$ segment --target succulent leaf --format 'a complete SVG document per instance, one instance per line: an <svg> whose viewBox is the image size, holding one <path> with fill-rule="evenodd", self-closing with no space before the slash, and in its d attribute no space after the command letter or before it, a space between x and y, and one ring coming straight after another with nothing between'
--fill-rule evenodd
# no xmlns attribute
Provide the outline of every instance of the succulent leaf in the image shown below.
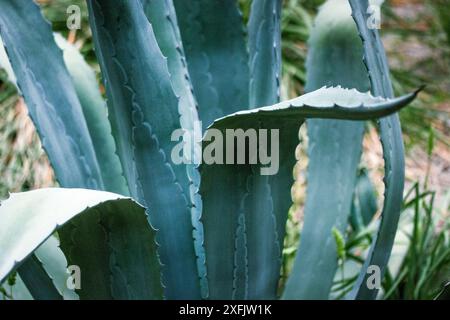
<svg viewBox="0 0 450 320"><path fill-rule="evenodd" d="M291 274L286 285L284 297L292 299L328 299L337 267L337 253L332 233L333 227L343 233L347 225L361 152L364 129L364 122L333 120L310 119L306 121L308 132L308 158L306 198L303 227L300 234L300 244ZM356 26L351 16L351 9L347 0L328 0L320 9L311 32L308 46L306 92L310 92L324 86L341 86L355 88L362 92L368 92L370 85L366 69L361 58L363 49Z"/></svg>
<svg viewBox="0 0 450 320"><path fill-rule="evenodd" d="M357 280L352 292L348 295L348 299L376 299L378 288L370 289L367 285L368 275L367 270L370 265L379 267L383 276L389 259L398 225L403 198L405 168L404 157L404 148L400 123L398 115L394 114L379 121L379 127L385 165L385 175L384 182L385 186L384 203L382 211L380 225L364 265ZM389 69L383 45L377 29L369 29L366 22L369 17L367 11L369 4L367 0L350 0L354 18L364 45L364 61L368 69L371 83L371 90L373 94L388 98L393 98L392 83L389 76Z"/></svg>
<svg viewBox="0 0 450 320"><path fill-rule="evenodd" d="M170 299L180 298L195 299L200 297L200 285L197 267L197 257L194 249L190 197L186 190L190 182L184 165L173 165L170 159L172 151L177 142L170 140L173 131L183 127L180 123L180 105L172 84L167 61L160 50L151 25L146 17L140 0L122 0L113 2L92 0L88 2L91 28L93 33L98 58L107 92L109 113L113 129L116 133L118 153L124 168L124 172L132 196L147 207L151 224L158 230L157 235L158 251L162 265L163 281L165 288L165 296Z"/></svg>
<svg viewBox="0 0 450 320"><path fill-rule="evenodd" d="M241 106L249 106L249 79L248 56L246 47L244 27L236 0L174 0L175 7L184 47L189 71L195 95L198 101L199 115L204 128L217 118L238 111Z"/></svg>
<svg viewBox="0 0 450 320"><path fill-rule="evenodd" d="M9 274L44 242L55 231L61 228L72 219L77 219L85 215L92 215L96 217L103 214L108 226L108 245L114 250L110 250L107 246L97 254L102 255L106 252L109 263L121 271L121 282L115 280L113 290L120 291L119 297L126 298L162 298L162 289L160 281L159 264L154 243L155 231L147 224L145 211L142 207L132 200L119 195L105 192L82 189L55 189L43 189L10 195L9 199L2 201L0 208L0 244L2 248L0 255L0 282L4 280ZM97 286L98 282L95 278L99 270L91 273L92 269L97 269L98 264L88 265L82 261L72 260L70 264L79 265L81 272L81 288L77 292L81 298L106 298ZM117 250L122 250L125 256L125 260L113 253ZM113 271L112 276L119 276Z"/></svg>

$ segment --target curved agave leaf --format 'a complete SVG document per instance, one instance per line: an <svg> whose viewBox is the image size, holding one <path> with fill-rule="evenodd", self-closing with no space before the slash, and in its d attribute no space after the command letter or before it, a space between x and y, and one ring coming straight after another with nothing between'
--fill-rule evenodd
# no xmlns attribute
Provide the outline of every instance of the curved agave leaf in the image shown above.
<svg viewBox="0 0 450 320"><path fill-rule="evenodd" d="M204 213L201 219L204 225L206 258L210 295L210 299L228 299L242 296L245 291L245 279L251 277L266 279L267 275L263 273L263 269L253 270L261 273L250 276L251 269L236 268L235 259L250 259L251 250L236 250L244 239L237 234L242 234L242 228L249 223L243 201L252 191L246 187L252 185L247 182L253 177L247 165L230 165L213 163L201 165L200 170L202 178L200 191L203 201ZM355 91L339 88L323 88L298 98L267 107L239 112L216 120L209 128L204 138L204 154L207 148L214 149L223 155L227 154L224 146L217 142L217 138L211 142L209 135L211 129L219 129L223 136L227 129L279 129L279 141L285 141L284 148L274 146L279 153L279 164L292 169L295 162L295 149L297 145L298 130L304 119L317 117L359 120L384 116L396 111L413 100L415 93L392 101L378 98ZM273 175L269 186L274 192L273 197L285 202L282 206L287 209L291 203L289 190L274 189L278 182L278 175ZM259 234L257 240L264 244L266 234ZM276 211L275 215L285 216L285 211ZM257 154L248 154L249 158L257 159ZM245 224L242 223L242 212L244 212ZM286 168L280 168L280 172L287 172ZM259 169L265 167L260 165Z"/></svg>
<svg viewBox="0 0 450 320"><path fill-rule="evenodd" d="M404 179L404 149L400 124L399 116L395 114L379 121L379 126L385 166L385 176L384 180L385 186L384 202L380 224L378 231L364 265L353 289L348 298L353 299L375 299L379 289L369 289L367 285L368 276L367 269L371 265L379 267L383 276L390 256L398 224L403 197ZM373 93L388 98L393 97L392 83L389 77L389 70L385 52L377 29L368 29L367 22L369 18L367 10L369 4L367 0L350 0L354 17L364 44L364 61L368 69Z"/></svg>
<svg viewBox="0 0 450 320"><path fill-rule="evenodd" d="M308 143L307 189L303 227L300 236L300 244L291 274L284 292L284 297L290 299L328 299L337 267L338 258L332 230L335 228L343 234L347 226L362 147L362 141L364 130L364 122L335 120L307 119ZM356 89L362 92L368 91L370 87L367 71L361 58L363 50L356 26L351 16L351 9L347 0L329 0L321 7L310 35L308 56L306 67L307 73L306 92L310 92L324 86L335 86L339 85Z"/></svg>
<svg viewBox="0 0 450 320"><path fill-rule="evenodd" d="M170 299L179 298L200 298L200 285L193 239L193 226L191 220L191 206L186 189L190 182L185 167L181 165L173 165L170 160L171 152L177 143L170 140L172 133L175 129L181 128L179 109L183 107L174 92L166 60L159 48L152 28L145 15L140 0L100 1L93 0L88 2L91 28L93 32L99 62L107 91L109 113L118 148L118 153L124 167L124 172L132 195L148 208L152 225L158 230L157 236L158 250L162 265L163 282L165 286L165 296Z"/></svg>
<svg viewBox="0 0 450 320"><path fill-rule="evenodd" d="M370 179L366 170L362 170L359 175L357 179L356 186L354 192L350 218L350 222L354 230L358 231L364 228L370 223L374 216L377 210L377 205L376 192L375 188Z"/></svg>
<svg viewBox="0 0 450 320"><path fill-rule="evenodd" d="M112 268L112 274L105 276L120 277L120 281L115 281L112 290L117 292L119 298L162 298L162 292L159 273L159 264L154 243L154 230L147 224L145 210L131 199L112 193L82 189L56 189L43 189L11 195L9 199L2 201L0 208L0 245L2 249L0 253L0 282L35 250L57 229L62 228L70 219L78 219L85 215L93 215L97 220L102 214L108 224L104 236L107 240L107 246L96 254L105 255ZM87 265L76 261L70 262L79 266L81 271L81 288L78 292L81 298L101 298L103 295L96 295L100 289L95 286L91 281L96 274L95 265ZM126 255L115 255L120 251Z"/></svg>
<svg viewBox="0 0 450 320"><path fill-rule="evenodd" d="M195 95L199 105L199 116L205 126L212 123L215 119L239 110L239 106L247 106L249 101L248 94L249 83L248 66L248 56L246 48L242 19L236 0L174 0L175 7L182 38Z"/></svg>

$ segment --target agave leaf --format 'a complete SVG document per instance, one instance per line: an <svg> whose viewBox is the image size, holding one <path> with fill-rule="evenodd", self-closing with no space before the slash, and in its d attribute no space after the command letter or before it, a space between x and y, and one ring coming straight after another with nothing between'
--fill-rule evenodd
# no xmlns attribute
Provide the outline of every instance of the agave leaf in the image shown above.
<svg viewBox="0 0 450 320"><path fill-rule="evenodd" d="M284 297L290 299L328 299L337 267L338 258L332 231L335 228L343 234L347 226L362 147L362 141L364 129L364 122L333 120L307 119L308 137L308 159L306 200L303 226L300 237L300 244L291 274L284 292ZM308 56L306 66L307 73L306 92L310 92L325 85L350 87L366 93L369 89L370 85L366 69L361 58L363 50L356 26L351 16L351 9L347 0L329 0L321 7L310 35Z"/></svg>
<svg viewBox="0 0 450 320"><path fill-rule="evenodd" d="M183 129L193 134L202 132L197 111L197 103L193 94L193 89L189 77L184 50L178 25L174 6L172 0L141 0L143 5L144 11L152 26L159 46L164 56L167 57L168 68L170 73L174 91L179 98L179 102L180 124ZM206 270L203 243L203 227L200 222L201 212L201 199L198 194L198 190L200 182L200 176L196 165L188 163L186 166L187 175L189 179L189 184L181 186L185 189L185 194L189 194L190 199L192 223L194 228L194 238L196 254L198 258L197 263L201 280L202 297L207 297L208 293L206 278ZM194 153L197 149L193 148L190 152ZM193 143L191 147L196 147Z"/></svg>
<svg viewBox="0 0 450 320"><path fill-rule="evenodd" d="M92 188L101 188L103 184L95 154L80 104L68 73L64 66L62 55L54 41L50 26L43 18L37 5L32 1L23 0L13 1L1 0L0 5L0 27L3 41L21 90L25 98L30 115L40 135L42 143L48 155L59 182L68 187L86 186ZM21 21L20 26L16 21Z"/></svg>
<svg viewBox="0 0 450 320"><path fill-rule="evenodd" d="M18 269L19 275L34 299L39 300L58 300L62 299L69 300L76 300L78 297L74 290L68 288L67 283L69 275L67 269L67 261L63 253L59 247L59 241L55 236L51 236L29 257L22 263Z"/></svg>
<svg viewBox="0 0 450 320"><path fill-rule="evenodd" d="M171 152L177 143L170 140L173 131L181 127L179 108L186 107L180 104L173 88L167 62L158 45L152 27L146 17L140 0L109 2L111 1L88 1L91 25L103 78L107 90L109 114L116 140L118 153L124 168L124 172L132 196L147 207L152 225L158 230L157 237L158 251L162 266L163 282L165 286L165 296L170 299L179 298L200 298L200 288L196 254L194 248L190 198L185 189L190 183L185 166L172 164L170 160Z"/></svg>
<svg viewBox="0 0 450 320"><path fill-rule="evenodd" d="M354 230L358 231L364 228L370 223L374 216L377 210L377 205L376 192L374 186L371 181L366 170L362 170L358 176L354 192L350 218L350 222Z"/></svg>
<svg viewBox="0 0 450 320"><path fill-rule="evenodd" d="M249 87L248 60L242 20L236 0L174 0L175 7L192 83L199 106L199 115L205 127L216 119L239 110L239 106L248 106L248 91Z"/></svg>
<svg viewBox="0 0 450 320"><path fill-rule="evenodd" d="M241 258L247 256L250 261L251 251L235 250L242 238L236 236L242 233L242 213L244 206L243 200L254 190L248 190L249 182L253 175L248 169L248 165L226 165L225 164L201 164L200 170L202 177L200 191L203 201L204 213L202 217L204 228L204 240L210 295L210 299L228 299L236 297L236 288L240 293L245 292L245 288L236 286L236 281L244 281L248 270L248 277L262 278L266 279L267 274L263 274L264 268L252 270L248 269L236 268L235 257ZM387 100L373 97L369 94L360 93L355 90L350 90L339 88L324 88L292 100L287 101L271 106L238 112L217 120L211 125L210 129L217 129L224 133L228 129L279 129L279 165L293 168L295 161L295 149L298 143L298 130L304 119L317 117L343 119L362 120L374 117L385 116L397 110L414 99L415 93L395 100ZM292 184L293 179L286 190L274 189L278 182L278 175L273 175L268 186L273 190L273 198L277 197L286 210L291 204L289 188ZM259 234L257 240L261 243L265 243L266 234ZM286 216L285 211L275 211L276 218ZM244 213L245 221L245 226L249 224L248 218ZM286 168L280 168L281 173L287 172ZM206 141L203 147L207 147L211 144ZM251 271L261 272L250 276ZM222 150L222 154L226 154L226 150Z"/></svg>
<svg viewBox="0 0 450 320"><path fill-rule="evenodd" d="M80 102L93 145L103 180L103 184L104 190L119 193L125 195L129 193L126 183L123 177L120 161L115 153L115 147L114 140L111 134L111 127L108 120L106 105L100 93L94 71L86 62L83 57L75 47L69 43L59 34L54 33L54 38L57 45L63 52L63 59L68 72L73 81L75 90ZM17 86L16 78L9 61L0 38L0 67L4 68L8 74L9 80Z"/></svg>
<svg viewBox="0 0 450 320"><path fill-rule="evenodd" d="M20 267L19 273L22 279L33 298L37 300L62 300L63 298L60 292L56 288L51 278L44 268L41 261L35 255L31 255L29 258L24 261Z"/></svg>
<svg viewBox="0 0 450 320"><path fill-rule="evenodd" d="M55 43L49 23L42 17L39 7L32 1L22 0L10 2L1 0L0 5L0 30L21 91L24 96L31 117L36 127L44 147L60 184L65 187L80 187L94 189L104 189L104 184L87 124L71 78L65 67L61 51ZM76 261L80 261L82 255L85 264L95 264L97 268L104 276L94 277L90 283L104 293L103 297L108 297L111 289L110 267L108 261L96 253L107 246L101 219L97 217L93 220L89 214L72 224L76 229L76 233L68 227L61 232L61 236L68 240L74 246L81 239L90 245L79 251ZM35 30L31 34L28 30ZM74 233L78 237L71 237ZM16 21L21 21L19 26ZM67 257L70 262L72 257Z"/></svg>
<svg viewBox="0 0 450 320"><path fill-rule="evenodd" d="M385 166L385 176L384 180L385 186L384 203L381 218L380 225L364 265L351 293L347 298L354 299L375 299L379 289L369 289L367 285L368 276L367 269L371 265L380 267L381 276L383 276L390 256L398 224L403 197L404 179L404 148L399 118L397 113L379 121L379 126ZM377 29L368 29L367 22L369 18L367 10L369 4L367 0L350 0L354 17L364 46L364 62L368 68L373 94L389 98L393 97L392 83L389 77L389 69L385 52Z"/></svg>
<svg viewBox="0 0 450 320"><path fill-rule="evenodd" d="M100 251L96 253L100 256L105 255L112 267L111 277L121 277L120 281L114 281L113 291L118 291L121 298L162 298L162 289L159 274L159 264L154 243L155 232L146 222L145 210L131 199L112 193L82 189L56 189L43 189L11 195L9 199L2 201L0 208L0 245L2 249L0 253L0 282L35 250L57 229L62 228L70 219L78 219L84 215L92 215L96 218L103 214L108 225L105 234L108 244ZM89 265L75 260L69 263L80 266L81 273L81 288L78 292L81 298L103 298L102 294L97 295L100 289L96 287L95 272L91 273L97 265ZM119 250L125 251L125 257L116 255Z"/></svg>
<svg viewBox="0 0 450 320"><path fill-rule="evenodd" d="M281 33L280 29L281 17L281 0L253 0L251 8L251 13L248 25L248 31L250 78L250 108L259 107L267 105L271 105L279 101L280 97L281 56Z"/></svg>
<svg viewBox="0 0 450 320"><path fill-rule="evenodd" d="M281 260L281 254L288 209L285 204L289 203L289 193L280 197L278 190L287 190L292 182L292 161L287 160L282 166L283 172L280 172L276 179L260 175L258 166L250 165L246 168L241 168L240 174L236 176L241 189L237 196L236 202L239 211L238 224L236 235L234 260L233 299L272 299L276 298ZM280 89L281 58L280 29L281 0L254 0L252 4L249 26L250 107L255 107L279 103ZM288 139L283 141L281 148L289 149L292 142Z"/></svg>
<svg viewBox="0 0 450 320"><path fill-rule="evenodd" d="M94 71L87 63L76 47L69 43L59 34L55 34L55 39L56 43L63 52L63 56L65 64L72 79L77 93L92 141L99 165L104 184L104 190L124 195L128 195L129 191L123 176L122 167L116 152L115 142L111 133L111 126L108 120L106 104L100 92Z"/></svg>
<svg viewBox="0 0 450 320"><path fill-rule="evenodd" d="M34 299L40 300L47 299L55 299L50 294L58 293L59 297L67 300L75 300L80 299L73 289L68 288L67 283L69 275L67 268L68 264L63 252L60 248L60 243L56 236L51 236L42 244L38 248L29 258L25 260L19 268L19 275L26 284L27 288L32 294ZM46 283L50 289L43 290ZM50 279L51 283L47 283Z"/></svg>

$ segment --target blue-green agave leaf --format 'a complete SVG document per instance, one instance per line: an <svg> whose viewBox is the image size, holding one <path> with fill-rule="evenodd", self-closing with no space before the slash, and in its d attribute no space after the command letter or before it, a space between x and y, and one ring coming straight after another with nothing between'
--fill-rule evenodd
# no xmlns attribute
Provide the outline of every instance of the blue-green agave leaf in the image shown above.
<svg viewBox="0 0 450 320"><path fill-rule="evenodd" d="M182 298L193 299L200 297L200 283L197 268L197 258L194 247L190 197L186 190L190 183L185 166L172 164L171 153L177 142L170 140L173 131L182 127L179 108L187 107L180 104L173 87L167 61L160 50L151 25L146 17L140 0L110 2L91 0L88 4L91 28L93 33L97 54L107 92L109 113L120 159L123 165L125 175L132 196L147 207L152 225L158 230L157 235L158 251L162 266L163 281L165 288L165 296L170 299Z"/></svg>
<svg viewBox="0 0 450 320"><path fill-rule="evenodd" d="M57 299L74 300L78 299L78 296L73 289L68 288L67 283L69 276L67 269L67 261L59 246L59 241L56 236L51 236L27 259L26 259L18 269L21 280L25 283L28 290L36 300L53 300Z"/></svg>
<svg viewBox="0 0 450 320"><path fill-rule="evenodd" d="M241 168L241 172L245 173L239 182L243 191L237 194L237 201L239 214L236 236L234 260L233 299L275 299L277 292L281 262L281 254L288 208L290 201L289 192L282 196L278 190L288 190L292 183L292 159L281 160L282 168L276 178L259 175L259 166L251 165L246 168ZM279 103L280 93L281 53L280 25L281 15L281 0L256 0L252 2L250 19L248 26L249 33L250 101L250 108ZM291 139L283 139L280 148L289 149L293 143Z"/></svg>
<svg viewBox="0 0 450 320"><path fill-rule="evenodd" d="M39 7L32 1L23 0L13 1L1 0L0 5L0 31L21 92L24 96L31 117L36 127L60 185L67 187L80 187L92 189L104 189L105 187L88 127L71 78L64 64L62 52L56 45L49 23L42 17ZM70 225L76 228L76 232L68 227L61 231L61 238L65 238L70 245L76 247L76 242L81 240L89 244L82 249L78 248L78 255L76 259L79 263L95 265L98 272L105 276L93 277L89 283L103 293L100 297L108 297L111 290L111 279L108 275L110 268L108 260L97 253L105 251L107 244L103 236L105 232L100 218L86 215ZM66 257L70 262L73 257ZM72 238L72 233L78 236Z"/></svg>
<svg viewBox="0 0 450 320"><path fill-rule="evenodd" d="M106 252L107 260L111 265L111 274L106 275L116 278L120 277L120 281L115 281L112 290L117 292L118 298L130 298L153 299L162 297L162 287L160 281L160 267L154 242L155 232L146 221L145 209L131 199L112 193L82 189L43 189L10 195L9 199L1 202L0 211L0 245L2 249L0 253L0 283L55 231L62 228L72 219L76 219L85 215L103 216L109 232L105 236L110 247L96 254L102 255ZM91 282L96 274L94 265L87 265L74 260L69 264L79 266L81 273L81 288L77 292L81 298L105 298L101 295L96 295L100 289L96 287L96 281ZM122 255L116 255L116 251L123 251Z"/></svg>
<svg viewBox="0 0 450 320"><path fill-rule="evenodd" d="M257 223L247 218L258 219L260 217L247 217L244 212L252 212L245 207L245 199L254 192L267 192L267 187L254 190L250 188L253 175L247 165L213 164L201 164L200 170L202 178L200 189L204 211L202 218L204 229L204 241L206 256L207 274L211 299L246 298L246 283L250 277L268 279L267 269L263 268L250 269L243 263L236 263L236 259L250 259L251 251L242 249L250 245L243 243L248 235L247 226ZM373 97L369 94L337 87L338 88L323 88L303 96L271 106L238 112L215 121L209 129L219 129L223 135L227 129L278 129L280 145L278 149L280 165L293 168L295 161L295 149L298 144L298 130L304 119L321 117L326 118L361 120L385 116L397 110L414 99L416 93L394 100L387 100ZM272 188L272 198L277 198L286 210L291 205L290 190L293 180L291 171L291 181L286 190ZM259 241L264 246L268 234L258 233L252 236L255 242ZM287 180L274 174L271 178L274 182L268 186L281 185L278 180ZM207 130L204 145L205 149L217 141L208 142L208 132ZM281 173L287 172L286 168L280 168ZM226 150L220 150L222 154L226 154ZM251 275L251 271L257 274Z"/></svg>
<svg viewBox="0 0 450 320"><path fill-rule="evenodd" d="M236 0L174 0L175 7L193 87L199 106L199 115L204 128L218 118L237 111L243 106L248 106L249 100L248 96L249 82L248 54L246 48L244 28L241 15Z"/></svg>
<svg viewBox="0 0 450 320"><path fill-rule="evenodd" d="M181 126L184 130L193 134L197 133L201 136L201 126L197 111L197 103L194 96L192 85L190 81L185 55L174 7L172 0L141 0L143 5L144 11L152 26L159 46L163 54L167 58L168 68L170 73L174 91L179 98L179 104L180 122ZM192 223L194 228L194 237L196 253L198 257L197 262L201 281L202 297L206 297L208 294L206 279L206 269L203 245L203 227L200 221L202 207L201 206L201 199L198 193L200 181L200 176L196 165L188 162L186 165L187 175L189 179L189 184L182 186L190 198ZM193 143L191 152L193 157L196 150Z"/></svg>
<svg viewBox="0 0 450 320"><path fill-rule="evenodd" d="M97 80L93 69L87 63L76 47L69 43L60 34L55 34L55 41L63 53L64 62L73 81L77 95L79 99L97 158L104 184L103 190L124 195L128 195L129 191L123 176L122 167L116 152L115 142L111 133L111 126L108 120L106 104L100 92Z"/></svg>
<svg viewBox="0 0 450 320"><path fill-rule="evenodd" d="M106 105L100 93L94 71L86 62L76 47L68 42L59 34L54 33L54 38L57 45L63 52L63 59L68 72L73 81L74 87L82 108L83 113L91 138L103 181L103 189L107 191L119 193L124 195L129 193L122 172L121 164L115 152L115 147L114 140L111 134L111 127L107 117L107 112ZM16 78L9 61L0 38L0 67L5 69L8 74L8 79L17 86Z"/></svg>
<svg viewBox="0 0 450 320"><path fill-rule="evenodd" d="M364 129L364 122L335 120L307 119L308 137L308 159L306 200L303 226L300 236L300 244L292 271L284 292L284 299L328 299L337 267L338 258L332 232L333 227L343 233L347 225L361 152ZM324 86L335 86L339 85L356 89L362 92L368 91L370 87L366 69L361 58L363 50L356 26L351 16L351 9L347 0L329 0L321 7L310 35L308 56L306 64L307 76L305 92L310 92Z"/></svg>
<svg viewBox="0 0 450 320"><path fill-rule="evenodd" d="M36 255L32 255L23 262L18 271L22 279L33 298L37 300L62 300L63 298L60 292L56 289L55 285L52 280L51 276L47 273L43 266L41 261L37 257Z"/></svg>
<svg viewBox="0 0 450 320"><path fill-rule="evenodd" d="M279 101L280 97L281 55L281 0L252 0L251 12L248 27L249 64L250 68L250 87L249 91L250 101L250 108L259 107L267 105L271 105Z"/></svg>
<svg viewBox="0 0 450 320"><path fill-rule="evenodd" d="M354 230L358 231L364 228L369 225L378 209L377 204L376 191L374 186L368 174L367 170L363 169L359 174L357 180L354 192L350 218L350 222Z"/></svg>
<svg viewBox="0 0 450 320"><path fill-rule="evenodd" d="M43 145L48 155L59 182L68 187L85 186L91 188L101 188L103 184L99 168L82 110L70 77L64 65L61 52L54 42L50 25L43 18L39 8L33 1L21 0L16 1L0 0L0 31L20 89L23 94L28 107L29 113L39 133Z"/></svg>
<svg viewBox="0 0 450 320"><path fill-rule="evenodd" d="M397 113L379 121L379 126L385 166L385 175L384 182L385 186L384 201L380 225L364 265L353 289L348 298L353 299L376 299L378 288L370 289L367 285L367 281L370 274L366 272L369 266L378 266L383 276L391 253L398 224L403 199L404 177L404 148L400 123ZM393 98L393 89L389 74L389 69L383 45L377 29L369 29L367 23L369 16L367 12L369 4L367 0L350 0L355 20L364 46L364 61L369 73L373 94L389 98Z"/></svg>

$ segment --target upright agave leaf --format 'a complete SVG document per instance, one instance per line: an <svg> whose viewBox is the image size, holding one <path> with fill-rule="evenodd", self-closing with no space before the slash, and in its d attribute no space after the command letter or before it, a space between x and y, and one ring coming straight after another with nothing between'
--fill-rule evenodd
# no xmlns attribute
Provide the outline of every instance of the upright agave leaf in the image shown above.
<svg viewBox="0 0 450 320"><path fill-rule="evenodd" d="M60 248L59 240L55 236L51 236L28 258L21 264L18 270L21 280L25 283L28 290L36 300L58 300L62 299L69 300L76 300L80 299L73 289L67 286L69 274L67 269L68 265L66 258ZM16 299L16 293L12 296ZM16 292L16 285L13 291Z"/></svg>
<svg viewBox="0 0 450 320"><path fill-rule="evenodd" d="M163 54L167 59L168 66L175 94L179 97L179 103L178 108L180 115L180 122L181 128L193 136L197 133L200 137L201 127L197 111L197 103L193 93L193 89L190 80L186 60L176 17L174 5L172 0L141 0L143 5L144 11L152 26L159 46ZM201 281L202 297L207 297L208 291L206 280L206 270L203 243L203 227L200 221L202 208L201 199L198 193L200 178L196 164L191 161L187 161L186 165L187 175L189 179L189 184L182 186L190 197L192 223L194 228L194 234L195 248L198 258L197 262ZM199 155L194 153L198 150L193 142L190 152L191 159L196 159Z"/></svg>
<svg viewBox="0 0 450 320"><path fill-rule="evenodd" d="M140 0L101 1L91 0L88 4L90 16L90 21L103 78L107 90L109 114L120 157L131 194L148 208L151 224L158 230L157 235L158 251L162 266L163 281L165 288L165 296L170 299L181 298L200 298L200 287L196 254L194 249L190 197L187 192L190 181L184 165L173 165L170 156L177 142L171 141L172 132L182 127L179 108L185 108L187 104L180 104L173 88L167 62L159 47L152 28L146 17Z"/></svg>
<svg viewBox="0 0 450 320"><path fill-rule="evenodd" d="M228 191L235 194L235 206L239 213L235 235L233 286L232 299L275 299L277 292L285 225L291 196L288 192L282 196L278 190L288 190L292 183L292 159L282 159L282 168L276 179L258 174L260 169L257 165L241 166L240 175L236 175L237 183L240 187ZM250 108L279 103L280 91L281 53L280 27L281 13L281 0L254 0L252 4L248 29L249 33L250 99ZM296 139L282 139L281 149L288 149L296 143Z"/></svg>
<svg viewBox="0 0 450 320"><path fill-rule="evenodd" d="M367 271L369 266L377 266L380 270L380 276L383 276L390 256L398 224L403 197L404 179L404 149L400 124L399 116L395 114L379 121L380 133L385 165L385 176L384 181L385 185L384 204L379 228L364 265L353 289L349 296L350 299L375 299L379 289L367 286L370 275ZM377 29L369 29L367 22L369 18L367 11L369 4L367 0L350 0L353 12L353 16L357 24L364 46L364 62L368 68L373 94L389 98L393 98L393 89L389 74L389 69L385 52Z"/></svg>
<svg viewBox="0 0 450 320"><path fill-rule="evenodd" d="M96 219L103 215L109 232L104 234L107 244L113 249L97 252L98 256L106 254L111 267L111 276L121 280L113 282L112 290L116 297L124 299L128 298L155 299L162 297L159 266L154 240L155 232L146 222L145 209L130 199L119 195L105 192L82 189L42 189L38 190L11 195L9 199L2 201L0 208L0 248L0 283L41 244L56 230L64 227L69 220L76 219L85 215L91 215ZM78 291L80 297L93 298L103 297L97 293L101 288L96 287L96 283L90 283L90 272L98 272L95 265L79 265L75 259L74 264L80 267L80 281L81 287ZM118 252L125 253L118 256ZM71 251L79 248L70 248Z"/></svg>
<svg viewBox="0 0 450 320"><path fill-rule="evenodd" d="M351 211L350 222L354 230L358 231L369 225L375 214L377 210L377 204L376 191L374 186L366 170L361 170L358 176L355 188L354 193L353 201Z"/></svg>
<svg viewBox="0 0 450 320"><path fill-rule="evenodd" d="M21 0L16 1L0 0L0 29L5 46L20 88L28 107L29 113L35 124L59 182L68 187L76 187L83 186L95 189L103 187L103 183L95 154L81 107L70 77L64 65L61 52L55 44L50 25L43 18L38 7L33 1Z"/></svg>
<svg viewBox="0 0 450 320"><path fill-rule="evenodd" d="M309 119L307 125L309 142L308 152L307 186L304 222L300 237L300 244L292 272L285 289L284 297L290 299L328 299L337 267L338 257L332 231L335 228L343 233L347 227L361 152L364 127L364 122L333 120ZM309 39L309 49L306 67L307 71L306 92L314 91L325 85L330 86L340 85L356 89L362 92L368 92L370 85L366 69L361 58L363 50L356 26L351 16L351 9L347 0L329 0L320 9Z"/></svg>
<svg viewBox="0 0 450 320"><path fill-rule="evenodd" d="M111 133L111 126L108 120L106 104L100 92L96 77L93 69L89 66L80 53L73 45L69 43L59 34L55 34L55 41L63 53L64 62L73 81L76 92L80 102L99 165L104 185L103 190L124 195L128 195L129 191L124 178L121 164L116 152L115 142Z"/></svg>
<svg viewBox="0 0 450 320"><path fill-rule="evenodd" d="M61 51L55 43L50 26L43 18L37 5L32 1L23 0L13 1L1 0L0 5L0 30L21 92L24 96L31 117L36 127L60 185L67 187L81 187L93 189L104 189L105 186L87 125L70 76L65 67ZM96 297L111 298L111 283L115 279L108 276L110 269L108 257L97 253L110 251L104 238L105 232L102 218L86 215L72 223L73 229L65 228L60 234L63 247L67 245L77 248L78 243L89 243L82 249L69 251L71 255L77 253L76 261L81 267L95 265L102 277L94 273L86 273L85 280L97 289L93 294ZM72 262L72 257L67 256L68 260ZM35 30L31 34L28 30Z"/></svg>
<svg viewBox="0 0 450 320"><path fill-rule="evenodd" d="M204 213L201 219L204 225L206 258L210 295L210 299L225 299L245 297L247 280L251 277L269 279L268 274L262 271L267 269L251 269L236 263L236 259L243 259L252 252L245 250L246 221L242 220L242 212L248 212L244 202L250 193L245 182L251 181L253 173L247 169L249 165L213 163L209 164L202 164L200 170L202 178L200 191L203 201ZM227 129L279 129L279 141L292 141L288 148L279 148L278 141L274 141L274 153L279 152L279 164L292 169L295 162L295 149L298 143L298 131L305 118L327 118L361 120L384 116L397 110L414 99L415 94L394 100L385 100L355 91L338 88L324 88L298 98L271 106L241 112L216 120L205 134L204 150L214 149L221 154L226 154L226 144L220 144L216 139L211 142L206 138L219 130L224 137ZM292 202L289 196L293 178L290 183L285 185L285 189L279 189L271 195L280 201L284 200L286 209ZM258 150L246 150L246 157L256 159L261 151L259 147ZM257 234L254 239L264 243L268 234ZM264 165L254 164L258 169L257 174L261 174ZM275 174L270 178L276 182L279 177ZM286 168L280 168L280 172L285 172ZM254 275L250 272L261 272Z"/></svg>
<svg viewBox="0 0 450 320"><path fill-rule="evenodd" d="M248 92L249 88L248 61L243 24L236 0L174 0L175 7L190 74L194 90L199 106L199 114L204 129L216 119L233 112L238 111L240 107L249 105Z"/></svg>

